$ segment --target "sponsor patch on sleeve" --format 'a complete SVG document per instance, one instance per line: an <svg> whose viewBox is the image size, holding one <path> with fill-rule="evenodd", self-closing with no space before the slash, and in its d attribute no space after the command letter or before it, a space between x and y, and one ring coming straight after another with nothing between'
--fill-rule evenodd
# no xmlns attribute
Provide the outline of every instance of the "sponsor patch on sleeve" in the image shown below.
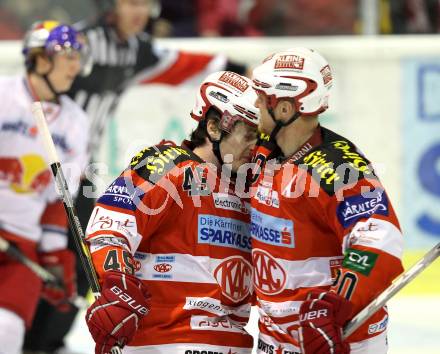
<svg viewBox="0 0 440 354"><path fill-rule="evenodd" d="M113 235L116 233L125 237L129 243L131 250L136 250L141 240L141 236L137 233L137 224L135 216L121 212L117 212L103 208L104 207L97 206L93 211L86 230L87 237L92 236L95 233Z"/></svg>
<svg viewBox="0 0 440 354"><path fill-rule="evenodd" d="M387 327L388 321L388 314L385 314L385 315L380 321L369 325L368 329L368 333L370 334L379 333L383 332Z"/></svg>
<svg viewBox="0 0 440 354"><path fill-rule="evenodd" d="M144 149L133 157L130 163L131 169L135 171L139 176L153 184L157 184L159 180L180 163L187 160L201 161L199 157L190 151L178 146L158 145L160 146L155 146Z"/></svg>
<svg viewBox="0 0 440 354"><path fill-rule="evenodd" d="M359 220L364 218L368 218L374 214L388 216L389 212L388 205L388 200L385 191L382 189L375 189L374 191L363 194L347 197L337 206L337 216L340 223L345 229Z"/></svg>
<svg viewBox="0 0 440 354"><path fill-rule="evenodd" d="M371 252L367 251L363 251L349 248L346 252L342 265L344 267L352 270L362 274L368 277L375 264L378 257L378 254Z"/></svg>
<svg viewBox="0 0 440 354"><path fill-rule="evenodd" d="M99 198L98 202L102 204L129 210L136 210L135 202L141 197L143 192L139 189L135 188L132 183L126 183L125 178L123 177L118 177L106 190L103 195Z"/></svg>

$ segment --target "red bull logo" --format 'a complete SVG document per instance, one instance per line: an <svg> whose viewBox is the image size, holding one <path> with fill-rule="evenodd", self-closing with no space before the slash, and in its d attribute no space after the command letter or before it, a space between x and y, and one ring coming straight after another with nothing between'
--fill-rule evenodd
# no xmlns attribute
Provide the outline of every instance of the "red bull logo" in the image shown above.
<svg viewBox="0 0 440 354"><path fill-rule="evenodd" d="M223 293L226 297L234 302L238 302L246 298L250 293L252 281L252 268L249 262L238 256L233 256L226 259L218 265L214 272L214 276L221 287Z"/></svg>
<svg viewBox="0 0 440 354"><path fill-rule="evenodd" d="M28 154L17 158L0 158L0 180L7 181L9 182L10 187L14 192L22 194L33 193L42 193L51 182L51 174L44 159L40 155L34 154Z"/></svg>

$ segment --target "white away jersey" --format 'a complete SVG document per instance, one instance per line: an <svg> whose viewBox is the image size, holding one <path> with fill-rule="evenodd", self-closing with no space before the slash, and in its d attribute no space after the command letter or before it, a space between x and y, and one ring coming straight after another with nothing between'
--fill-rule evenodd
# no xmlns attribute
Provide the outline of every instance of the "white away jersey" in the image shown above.
<svg viewBox="0 0 440 354"><path fill-rule="evenodd" d="M26 78L18 77L0 77L0 95L1 99L0 124L0 228L6 231L35 242L39 241L42 235L40 220L48 204L57 201L57 195L52 174L48 165L43 143L38 134L34 118L31 112L31 106L33 99L28 88ZM59 105L52 103L42 103L51 133L71 191L76 190L78 178L83 170L87 160L86 151L88 128L86 116L82 109L65 95L61 95Z"/></svg>

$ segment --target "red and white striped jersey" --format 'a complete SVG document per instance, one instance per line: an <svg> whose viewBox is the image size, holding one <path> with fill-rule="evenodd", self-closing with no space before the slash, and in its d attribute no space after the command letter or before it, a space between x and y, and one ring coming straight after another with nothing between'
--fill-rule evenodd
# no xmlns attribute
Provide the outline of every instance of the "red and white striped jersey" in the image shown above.
<svg viewBox="0 0 440 354"><path fill-rule="evenodd" d="M289 353L300 352L298 342L298 311L308 292L312 289L333 290L349 299L354 305L354 316L390 284L395 277L402 272L401 258L403 250L403 241L398 221L388 196L368 161L350 141L324 128L318 127L313 136L291 157L281 162L274 160L267 162L262 173L255 184L251 204L252 259L254 268L254 282L260 317L259 353ZM362 343L367 343L371 338L385 333L388 316L385 308L378 312L348 339L353 347L362 350ZM256 149L256 158L265 160ZM262 147L263 154L269 153Z"/></svg>
<svg viewBox="0 0 440 354"><path fill-rule="evenodd" d="M63 248L67 245L67 237L56 237L56 235L66 233L67 221L63 206L57 195L53 178L48 165L43 143L39 138L36 125L31 110L33 99L24 77L1 77L0 82L0 96L2 100L0 115L0 228L6 232L33 242L39 242L47 237L48 242L44 241L43 250ZM68 178L71 190L77 189L77 181L87 161L86 150L88 131L88 122L84 112L68 96L60 95L60 105L53 103L42 103L52 137L66 176L76 178Z"/></svg>
<svg viewBox="0 0 440 354"><path fill-rule="evenodd" d="M242 328L248 321L251 304L252 271L250 262L251 244L248 227L249 219L249 205L230 192L228 184L220 186L219 175L212 165L206 164L186 146L159 145L145 149L133 158L129 167L113 182L99 199L88 224L87 236L96 270L101 275L109 269L130 272L133 267L135 275L145 283L151 295L151 311L142 321L133 341L129 343L126 350L140 350L144 353L193 353L206 351L218 353L251 353L252 337Z"/></svg>

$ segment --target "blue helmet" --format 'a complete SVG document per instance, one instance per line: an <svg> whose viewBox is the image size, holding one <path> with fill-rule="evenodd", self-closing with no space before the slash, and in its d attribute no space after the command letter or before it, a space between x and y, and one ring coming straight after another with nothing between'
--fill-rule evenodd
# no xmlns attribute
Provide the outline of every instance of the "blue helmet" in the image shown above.
<svg viewBox="0 0 440 354"><path fill-rule="evenodd" d="M22 52L25 56L27 58L35 52L44 52L48 55L53 55L64 50L73 50L80 51L82 47L82 44L79 40L79 36L77 32L73 27L54 21L42 21L34 24L26 34L24 39Z"/></svg>

